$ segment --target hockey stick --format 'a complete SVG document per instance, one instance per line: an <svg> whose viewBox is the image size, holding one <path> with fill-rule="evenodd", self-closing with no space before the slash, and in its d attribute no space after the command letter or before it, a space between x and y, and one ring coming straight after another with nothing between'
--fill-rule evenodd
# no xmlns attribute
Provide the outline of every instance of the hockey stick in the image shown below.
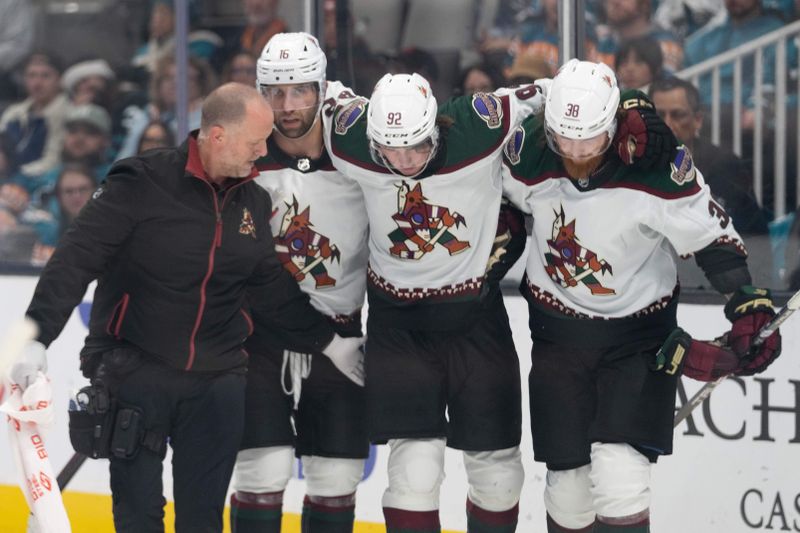
<svg viewBox="0 0 800 533"><path fill-rule="evenodd" d="M87 456L76 451L71 457L66 464L58 474L57 477L57 482L59 489L63 491L67 484L70 482L87 458Z"/></svg>
<svg viewBox="0 0 800 533"><path fill-rule="evenodd" d="M768 322L760 331L753 343L753 347L759 346L783 324L793 312L800 308L800 290L790 298L785 307ZM673 427L676 427L688 417L694 409L704 401L723 380L730 376L726 374L714 381L706 383L678 412L675 416Z"/></svg>
<svg viewBox="0 0 800 533"><path fill-rule="evenodd" d="M3 398L4 388L5 373L13 364L20 355L28 342L32 341L37 337L39 329L37 323L26 317L16 322L11 326L0 344L0 398Z"/></svg>

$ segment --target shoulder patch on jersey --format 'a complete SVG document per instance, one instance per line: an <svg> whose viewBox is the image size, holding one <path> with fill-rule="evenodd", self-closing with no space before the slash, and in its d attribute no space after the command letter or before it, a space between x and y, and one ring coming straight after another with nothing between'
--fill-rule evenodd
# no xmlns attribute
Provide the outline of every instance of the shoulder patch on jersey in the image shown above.
<svg viewBox="0 0 800 533"><path fill-rule="evenodd" d="M336 113L335 120L335 133L339 135L344 135L357 121L365 111L367 99L363 98L357 98L347 104Z"/></svg>
<svg viewBox="0 0 800 533"><path fill-rule="evenodd" d="M504 147L504 153L509 162L514 165L518 164L520 160L520 156L525 139L525 131L522 126L518 126L514 131L513 134Z"/></svg>
<svg viewBox="0 0 800 533"><path fill-rule="evenodd" d="M475 93L472 98L472 107L481 119L492 129L498 128L501 126L503 114L502 106L499 98L492 94L484 93Z"/></svg>
<svg viewBox="0 0 800 533"><path fill-rule="evenodd" d="M689 150L684 144L678 147L676 156L674 161L670 163L671 171L670 178L676 183L681 186L694 180L696 173L691 154Z"/></svg>

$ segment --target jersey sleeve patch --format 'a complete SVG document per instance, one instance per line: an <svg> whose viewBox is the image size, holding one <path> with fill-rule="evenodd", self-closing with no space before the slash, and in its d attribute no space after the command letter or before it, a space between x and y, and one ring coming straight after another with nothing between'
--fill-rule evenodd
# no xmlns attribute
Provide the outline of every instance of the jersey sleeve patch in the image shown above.
<svg viewBox="0 0 800 533"><path fill-rule="evenodd" d="M354 125L365 112L367 100L364 98L356 98L341 108L336 114L334 122L335 125L334 130L337 135L345 135L350 128Z"/></svg>
<svg viewBox="0 0 800 533"><path fill-rule="evenodd" d="M492 94L484 93L475 93L472 98L472 108L477 114L487 125L491 129L499 128L502 124L503 112L502 106L499 98Z"/></svg>
<svg viewBox="0 0 800 533"><path fill-rule="evenodd" d="M671 170L670 177L677 185L681 186L694 180L696 175L696 171L690 151L684 144L678 147L675 159L670 164Z"/></svg>
<svg viewBox="0 0 800 533"><path fill-rule="evenodd" d="M504 147L504 153L507 160L510 164L515 165L519 163L521 158L520 156L525 140L525 131L522 126L518 126Z"/></svg>

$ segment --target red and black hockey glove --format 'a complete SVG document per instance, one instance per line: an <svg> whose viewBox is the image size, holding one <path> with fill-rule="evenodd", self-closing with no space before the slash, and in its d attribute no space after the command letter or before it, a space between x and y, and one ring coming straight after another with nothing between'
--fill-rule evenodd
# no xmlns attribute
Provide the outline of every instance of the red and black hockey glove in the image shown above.
<svg viewBox="0 0 800 533"><path fill-rule="evenodd" d="M614 141L614 145L621 160L628 165L636 165L638 169L647 170L657 168L668 168L669 163L674 162L677 152L678 142L674 134L662 119L657 115L655 107L648 97L642 92L637 90L627 90L622 93L619 108L621 113Z"/></svg>
<svg viewBox="0 0 800 533"><path fill-rule="evenodd" d="M692 379L705 382L714 381L720 377L734 372L738 368L740 360L726 344L724 337L711 341L700 341L692 339L683 329L677 328L666 340L657 354L651 369L655 371L663 370L667 374L672 375L680 373Z"/></svg>
<svg viewBox="0 0 800 533"><path fill-rule="evenodd" d="M758 347L753 344L764 325L768 323L775 314L769 290L756 288L751 286L743 286L730 298L725 307L725 315L732 324L732 328L728 336L728 342L731 348L741 360L735 374L748 376L759 373L766 369L781 353L781 336L777 330Z"/></svg>

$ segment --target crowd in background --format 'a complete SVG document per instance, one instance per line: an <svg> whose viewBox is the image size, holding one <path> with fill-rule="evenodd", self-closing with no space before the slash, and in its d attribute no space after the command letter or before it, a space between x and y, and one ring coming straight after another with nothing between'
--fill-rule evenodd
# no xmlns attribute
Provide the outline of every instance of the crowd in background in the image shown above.
<svg viewBox="0 0 800 533"><path fill-rule="evenodd" d="M110 61L99 48L96 54L64 62L70 44L34 39L35 11L30 0L7 0L0 8L0 188L0 263L42 265L49 257L62 234L115 160L178 142L176 113L175 14L172 0L151 0L136 37L136 49L127 62ZM711 92L704 79L699 88L673 77L676 72L779 28L800 17L800 0L587 0L585 57L612 65L623 88L648 88L659 112L681 141L689 146L716 199L726 208L742 235L766 235L773 216L766 197L759 206L754 196L751 164L733 154L726 141L719 147L710 143L708 120L704 120ZM361 94L368 94L383 72L417 72L428 78L439 100L554 76L559 63L557 0L495 0L489 23L474 24L472 49L458 51L454 67L453 56L420 46L382 50L371 45L365 30L371 22L350 6L348 50L336 50L344 41L336 24L336 0L324 1L324 26L319 39L331 60L329 78L343 80ZM224 28L200 25L207 2L189 1L188 128L198 128L203 98L222 82L235 81L254 86L257 58L267 40L277 32L297 30L281 17L279 0L226 0L240 4L240 26ZM767 244L764 254L775 273L772 281L800 289L799 251L800 223L795 222L778 259ZM754 101L752 78L743 85L742 129L752 131L754 107L767 104ZM788 42L789 94L797 96L797 43ZM789 210L795 209L796 160L788 157ZM723 71L720 97L725 105L732 101L732 73ZM775 83L770 56L765 59L764 83ZM729 127L731 105L723 109L723 127ZM797 124L790 122L790 141L796 142ZM448 33L448 21L440 21L441 32ZM484 2L473 2L478 17ZM772 183L767 164L764 183Z"/></svg>

